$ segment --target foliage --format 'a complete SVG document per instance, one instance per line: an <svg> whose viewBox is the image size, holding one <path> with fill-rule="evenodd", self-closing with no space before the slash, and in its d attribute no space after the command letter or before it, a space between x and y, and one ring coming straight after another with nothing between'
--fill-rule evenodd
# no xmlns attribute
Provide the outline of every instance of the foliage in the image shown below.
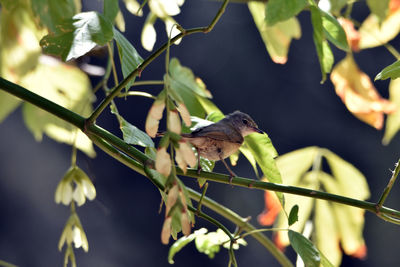
<svg viewBox="0 0 400 267"><path fill-rule="evenodd" d="M28 101L24 104L19 99L0 90L0 121L4 120L12 111L21 106L25 124L37 140L41 140L44 133L53 139L73 146L71 166L56 188L55 201L70 207L70 215L60 237L59 250L66 244L64 266L76 264L73 246L88 251L89 244L75 206L82 206L87 199L93 200L97 192L90 179L76 164L76 149L80 149L91 157L95 156L92 142L116 159L149 178L159 190L165 207L164 222L161 231L161 242L168 245L170 236L177 240L180 231L184 235L171 246L168 261L172 264L174 255L193 240L198 250L212 258L219 250L221 245L228 249L230 264L236 265L234 250L240 244L245 245L244 236L253 235L282 263L288 264L287 258L259 230L252 230L247 221L242 220L236 232L232 233L220 222L201 211L202 201L227 218L239 219L230 210L206 198L206 184L196 209L191 202L194 195L178 176L196 177L201 187L207 180L263 189L273 189L276 194L265 191L266 211L259 216L259 223L269 225L275 221L275 242L281 248L290 244L307 266L335 266L341 263L342 252L361 258L366 256L366 246L362 235L365 209L384 219L398 224L399 212L381 207L398 174L398 164L392 179L377 205L364 201L370 194L365 178L355 167L327 149L309 147L279 156L267 133L246 135L240 150L229 157L233 166L237 164L241 152L249 162L257 175L261 169L262 181L254 181L213 173L214 162L204 159L197 160L195 152L181 135L202 124L216 122L224 117L223 112L212 101L212 95L203 81L176 58L170 58L170 46L190 34L210 32L223 14L229 1L223 1L210 25L199 28L185 29L172 18L180 13L184 0L150 0L139 3L134 0L123 0L126 9L134 15L141 16L149 10L142 29L142 47L152 52L157 38L154 26L157 19L163 21L167 33L168 41L144 60L133 45L124 35L125 21L117 0L103 0L103 13L95 11L81 12L81 2L77 0L58 1L54 0L1 0L0 33L0 63L1 89ZM399 55L387 42L399 35L400 5L398 0L367 0L371 14L357 27L351 17L354 1L271 0L265 3L246 1L270 57L275 63L286 64L291 40L301 38L301 27L296 16L302 12L310 13L314 45L320 66L323 83L330 76L336 92L350 112L361 120L378 129L383 127L385 114L389 114L383 142L388 144L400 128L399 93ZM375 88L371 79L357 65L352 52L383 45L397 57L396 62L382 69L375 79L393 79L390 84L390 101L381 97ZM119 112L113 98L120 96L125 87L125 96L136 95L149 97L155 100L147 114L144 131L127 121ZM165 73L160 82L147 81L152 85L163 85L155 97L147 92L135 92L132 88L140 83L134 79L166 49ZM104 46L108 52L108 63L100 83L92 90L88 76L77 63L79 59ZM109 104L121 128L122 140L97 126L95 121ZM202 228L191 234L196 216L206 219L219 228L214 233ZM94 111L92 107L97 89L105 91L100 104ZM307 220L314 224L311 241L299 232L306 232ZM347 55L344 59L335 64L333 48ZM114 53L119 53L120 70L114 62ZM159 133L160 123L166 122L166 132ZM194 168L200 163L204 170L198 173ZM323 170L323 159L327 162L330 170ZM153 141L154 137L161 137L157 147ZM111 74L115 81L109 89ZM144 154L134 146L144 147ZM118 82L118 73L124 78Z"/></svg>

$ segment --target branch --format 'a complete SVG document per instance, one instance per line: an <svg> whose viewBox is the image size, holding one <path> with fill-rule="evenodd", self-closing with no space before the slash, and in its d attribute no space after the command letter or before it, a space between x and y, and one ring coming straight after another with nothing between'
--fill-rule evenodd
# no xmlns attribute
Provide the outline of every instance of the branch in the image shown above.
<svg viewBox="0 0 400 267"><path fill-rule="evenodd" d="M275 191L326 200L351 206L367 210L377 215L385 214L394 218L400 219L400 211L388 208L383 206L379 207L374 203L315 190L298 187L272 183L239 177L234 177L230 183L230 176L228 175L212 172L208 172L202 171L199 175L195 169L188 169L185 175L178 167L176 174L193 178L204 178L211 181L222 183L235 185L244 187ZM32 104L37 106L66 121L74 125L80 129L90 137L96 136L105 140L110 144L126 154L130 157L138 161L143 165L146 163L154 163L153 160L136 148L127 144L121 139L104 129L95 124L89 125L85 124L85 118L24 88L8 81L0 77L0 88ZM143 170L138 172L143 174Z"/></svg>
<svg viewBox="0 0 400 267"><path fill-rule="evenodd" d="M180 39L186 36L196 33L207 33L213 29L215 25L222 15L229 1L230 0L225 0L209 26L189 29L187 30L180 28L181 33L177 35L173 38L169 40L157 50L147 58L120 83L115 87L111 91L103 100L93 112L88 119L88 124L93 124L97 118L103 111L111 102L114 98L118 96L122 89L133 79L137 76L140 76L141 72L155 59L161 54L170 46Z"/></svg>

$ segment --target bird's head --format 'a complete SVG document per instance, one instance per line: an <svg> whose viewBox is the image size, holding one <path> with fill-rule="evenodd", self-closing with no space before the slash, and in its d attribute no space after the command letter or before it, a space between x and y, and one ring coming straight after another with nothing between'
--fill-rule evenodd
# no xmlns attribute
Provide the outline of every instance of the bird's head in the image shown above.
<svg viewBox="0 0 400 267"><path fill-rule="evenodd" d="M234 127L236 129L240 132L243 137L247 135L255 132L259 133L263 133L263 131L259 130L257 125L252 118L248 115L244 113L239 111L236 111L226 116L226 119L228 119Z"/></svg>

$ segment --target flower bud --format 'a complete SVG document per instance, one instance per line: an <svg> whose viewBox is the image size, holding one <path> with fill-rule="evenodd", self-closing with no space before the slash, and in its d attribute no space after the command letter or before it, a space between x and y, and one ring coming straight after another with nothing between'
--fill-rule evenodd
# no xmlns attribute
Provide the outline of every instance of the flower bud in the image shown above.
<svg viewBox="0 0 400 267"><path fill-rule="evenodd" d="M171 217L166 217L164 222L161 234L161 240L163 244L167 244L169 243L169 239L171 234L171 229L172 217L170 216Z"/></svg>
<svg viewBox="0 0 400 267"><path fill-rule="evenodd" d="M171 110L168 115L168 129L172 132L177 133L175 134L180 134L181 132L181 123L178 112L177 110Z"/></svg>
<svg viewBox="0 0 400 267"><path fill-rule="evenodd" d="M156 157L156 161L155 166L157 171L163 175L167 177L170 174L171 170L171 161L169 153L167 152L165 147L164 147L157 149Z"/></svg>
<svg viewBox="0 0 400 267"><path fill-rule="evenodd" d="M179 144L179 149L188 165L193 168L196 166L197 162L197 160L193 150L191 148L186 141L180 141Z"/></svg>

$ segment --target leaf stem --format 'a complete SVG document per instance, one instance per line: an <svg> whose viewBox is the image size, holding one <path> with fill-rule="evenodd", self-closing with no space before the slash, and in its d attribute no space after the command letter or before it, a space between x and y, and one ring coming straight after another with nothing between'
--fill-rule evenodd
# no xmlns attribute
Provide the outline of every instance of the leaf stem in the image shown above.
<svg viewBox="0 0 400 267"><path fill-rule="evenodd" d="M168 40L168 41L146 59L122 81L115 87L111 91L103 100L93 112L87 120L88 124L93 124L97 118L103 111L111 102L131 80L137 76L140 76L141 72L155 59L167 49L171 45L181 38L185 36L200 32L207 33L213 29L215 25L222 15L229 1L230 0L225 0L214 18L209 26L205 27L193 28L188 30L184 30L173 38Z"/></svg>
<svg viewBox="0 0 400 267"><path fill-rule="evenodd" d="M148 92L136 91L129 91L125 93L121 93L117 96L119 97L134 96L141 96L149 98L156 99L156 97L151 94L147 93Z"/></svg>
<svg viewBox="0 0 400 267"><path fill-rule="evenodd" d="M392 173L392 175L389 181L380 198L377 204L377 208L379 211L382 207L392 188L399 174L400 170L400 158L397 163L395 165L395 169Z"/></svg>

